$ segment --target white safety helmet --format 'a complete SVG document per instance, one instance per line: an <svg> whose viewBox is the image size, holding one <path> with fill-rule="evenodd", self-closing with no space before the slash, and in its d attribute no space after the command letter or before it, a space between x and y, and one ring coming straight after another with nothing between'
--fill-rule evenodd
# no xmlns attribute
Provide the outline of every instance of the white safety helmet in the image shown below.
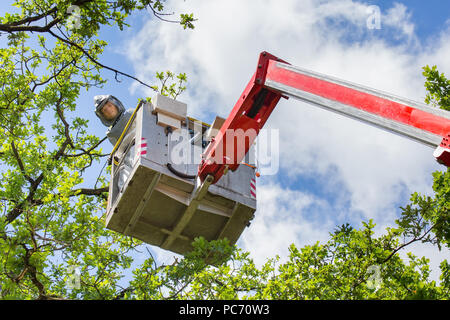
<svg viewBox="0 0 450 320"><path fill-rule="evenodd" d="M105 126L109 127L114 125L115 123L125 111L125 109L123 105L120 100L115 97L111 95L96 95L98 96L94 96L94 100L95 112L97 116ZM111 120L109 120L105 119L101 111L103 107L108 101L112 102L118 109L118 114L116 118Z"/></svg>

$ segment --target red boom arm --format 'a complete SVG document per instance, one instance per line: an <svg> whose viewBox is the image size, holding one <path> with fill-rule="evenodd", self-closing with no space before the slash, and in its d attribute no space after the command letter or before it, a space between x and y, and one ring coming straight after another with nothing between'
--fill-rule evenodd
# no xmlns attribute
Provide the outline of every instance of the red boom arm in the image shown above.
<svg viewBox="0 0 450 320"><path fill-rule="evenodd" d="M434 154L438 162L450 167L450 112L430 107L374 90L337 79L295 67L266 52L261 52L257 69L250 81L216 136L211 142L203 155L198 174L202 182L209 174L214 177L213 183L217 182L228 168L235 172L281 97L291 96L312 103L329 110L367 122L400 134L437 148ZM244 144L238 143L244 137Z"/></svg>

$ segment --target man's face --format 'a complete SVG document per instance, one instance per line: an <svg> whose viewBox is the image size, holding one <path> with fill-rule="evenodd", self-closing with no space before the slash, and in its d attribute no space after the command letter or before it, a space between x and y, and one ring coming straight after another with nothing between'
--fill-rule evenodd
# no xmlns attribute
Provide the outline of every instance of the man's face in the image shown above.
<svg viewBox="0 0 450 320"><path fill-rule="evenodd" d="M111 102L109 101L102 107L101 112L103 116L106 120L110 121L116 118L118 114L118 108Z"/></svg>

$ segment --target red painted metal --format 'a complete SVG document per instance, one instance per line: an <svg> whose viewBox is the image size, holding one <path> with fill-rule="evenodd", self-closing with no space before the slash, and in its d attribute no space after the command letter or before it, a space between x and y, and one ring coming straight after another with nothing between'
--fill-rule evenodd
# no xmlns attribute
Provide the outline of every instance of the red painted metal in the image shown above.
<svg viewBox="0 0 450 320"><path fill-rule="evenodd" d="M276 61L270 61L268 66L267 79L269 79L303 91L351 106L380 116L384 118L393 120L444 137L450 132L450 120L433 114L428 113L419 109L350 88L334 83L292 71L277 67Z"/></svg>
<svg viewBox="0 0 450 320"><path fill-rule="evenodd" d="M439 154L436 158L440 163L450 166L450 120L413 107L341 85L278 67L277 62L287 63L266 52L261 52L259 59L257 69L250 81L216 136L205 150L198 172L201 181L205 180L208 174L215 178L212 183L216 183L227 169L235 171L243 159L281 97L285 97L283 92L274 91L263 86L267 79L319 96L392 120L444 137ZM242 139L247 139L243 146Z"/></svg>
<svg viewBox="0 0 450 320"><path fill-rule="evenodd" d="M440 145L436 150L434 154L438 162L449 167L450 167L450 132L447 136L443 137L442 141Z"/></svg>
<svg viewBox="0 0 450 320"><path fill-rule="evenodd" d="M282 96L280 93L266 89L263 85L265 80L268 65L270 61L283 61L270 54L264 52L260 54L257 70L247 85L244 91L237 102L216 136L212 141L204 152L202 161L199 167L199 176L202 182L206 179L207 175L211 175L215 178L212 183L216 183L227 168L233 171L237 169L243 158L244 158L259 132L264 125L271 113ZM247 140L244 146L236 141L247 135Z"/></svg>

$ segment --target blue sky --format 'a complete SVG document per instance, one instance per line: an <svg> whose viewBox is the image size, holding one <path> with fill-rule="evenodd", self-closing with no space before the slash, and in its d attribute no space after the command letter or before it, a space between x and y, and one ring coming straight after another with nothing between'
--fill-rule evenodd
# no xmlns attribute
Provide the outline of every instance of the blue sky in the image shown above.
<svg viewBox="0 0 450 320"><path fill-rule="evenodd" d="M450 9L450 2L446 1L433 0L429 1L414 0L402 1L390 1L384 0L382 1L369 1L366 3L374 4L380 6L381 10L386 10L392 7L393 3L396 2L404 4L408 9L412 16L412 20L416 28L416 33L421 40L428 40L427 37L433 37L444 29L450 16L449 17Z"/></svg>
<svg viewBox="0 0 450 320"><path fill-rule="evenodd" d="M179 25L160 22L149 13L141 13L128 20L132 27L122 32L106 29L99 36L110 43L100 61L153 84L155 71L169 70L188 73L188 90L178 99L188 103L188 114L210 123L216 114L226 117L255 69L259 51L266 50L296 65L420 101L425 97L421 67L427 64L435 65L450 76L450 2L441 0L419 1L358 1L354 0L302 1L287 0L241 1L198 0L176 1L169 0L166 4L167 12L192 12L198 19L195 30L183 30ZM299 246L325 240L336 225L348 222L359 228L361 220L374 219L379 233L391 225L399 213L399 207L407 202L412 192L431 193L431 172L444 169L434 162L431 149L402 138L299 102L290 100L280 102L266 126L280 131L280 169L277 174L259 178L257 182L258 206L255 219L237 244L252 253L256 263L278 254L285 259L289 244L294 243ZM112 72L104 71L102 75L110 80L103 89L93 89L81 93L77 104L90 120L90 127L98 136L104 136L105 129L93 114L93 95L113 93L129 108L134 108L138 98L153 95L149 90L123 77L121 83L117 83ZM414 253L431 257L434 270L443 258L449 258L448 250L440 253L428 246L415 246ZM379 6L381 13L381 29L368 29L366 22L368 18L367 8L371 5ZM169 261L174 255L156 248L151 248L161 261ZM8 0L0 3L0 15L8 10ZM108 143L103 143L104 152L113 149ZM100 163L92 172L101 169Z"/></svg>

